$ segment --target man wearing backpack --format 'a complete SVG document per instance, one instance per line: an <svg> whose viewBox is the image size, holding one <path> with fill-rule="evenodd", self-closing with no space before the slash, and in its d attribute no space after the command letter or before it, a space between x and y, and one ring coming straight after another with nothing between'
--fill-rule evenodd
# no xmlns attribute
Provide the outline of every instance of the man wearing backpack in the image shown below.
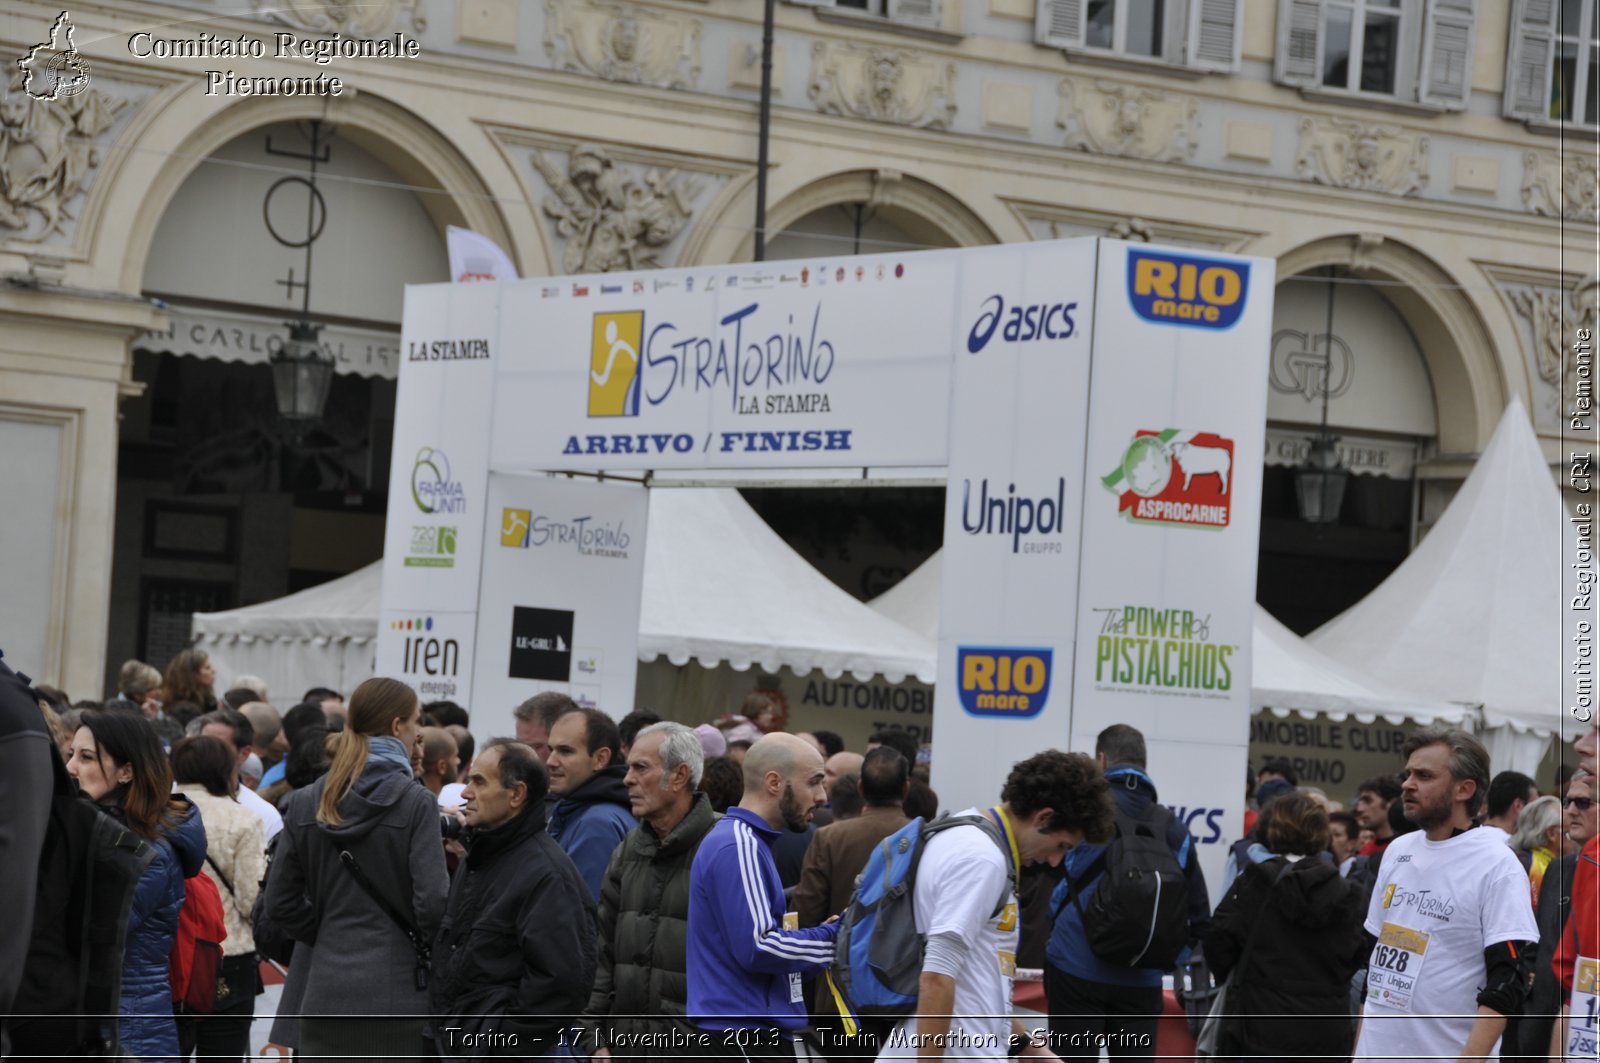
<svg viewBox="0 0 1600 1063"><path fill-rule="evenodd" d="M1085 755L1049 750L1015 764L1004 783L1000 805L986 810L970 809L956 817L961 826L938 821L926 828L911 887L915 929L924 944L913 1012L886 1037L879 1060L940 1058L1004 1060L1027 1047L1033 1055L1039 1048L1010 1017L1020 922L1016 887L1021 868L1033 864L1059 865L1068 851L1088 841L1103 843L1110 838L1115 813L1108 785L1097 765ZM855 903L845 919L852 921L860 914ZM852 977L869 973L852 964ZM890 933L884 921L875 933Z"/></svg>
<svg viewBox="0 0 1600 1063"><path fill-rule="evenodd" d="M0 866L8 870L0 879L0 911L6 911L10 930L0 937L0 1017L10 1014L22 976L31 933L41 852L45 841L51 801L52 757L56 757L44 718L26 683L0 661L0 806L6 810L6 826L0 829ZM9 1054L1 1040L0 1054ZM0 1039L4 1039L4 1028L0 1025Z"/></svg>
<svg viewBox="0 0 1600 1063"><path fill-rule="evenodd" d="M1186 827L1157 802L1156 785L1147 773L1144 735L1132 726L1117 724L1103 730L1096 739L1096 758L1108 779L1116 805L1116 837L1108 846L1084 846L1072 851L1063 865L1065 873L1052 898L1054 923L1046 954L1046 984L1053 1049L1064 1059L1098 1060L1102 1042L1111 1059L1147 1059L1155 1057L1157 1020L1163 1009L1162 977L1177 965L1210 925L1209 898L1193 840Z"/></svg>

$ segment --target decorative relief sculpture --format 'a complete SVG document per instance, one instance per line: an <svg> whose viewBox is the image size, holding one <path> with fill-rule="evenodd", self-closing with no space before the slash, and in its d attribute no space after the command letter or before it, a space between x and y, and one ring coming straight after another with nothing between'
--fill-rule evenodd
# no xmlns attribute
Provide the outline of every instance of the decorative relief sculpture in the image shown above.
<svg viewBox="0 0 1600 1063"><path fill-rule="evenodd" d="M90 185L91 172L101 162L96 140L114 125L117 114L128 103L93 87L46 103L32 98L23 89L20 71L0 93L0 228L22 231L21 239L37 241L65 232L63 222L72 218L67 205Z"/></svg>
<svg viewBox="0 0 1600 1063"><path fill-rule="evenodd" d="M1060 83L1057 125L1066 131L1065 146L1076 150L1157 161L1186 161L1192 159L1197 149L1198 105L1194 99L1165 91L1132 87L1096 80L1091 88L1076 79L1064 78Z"/></svg>
<svg viewBox="0 0 1600 1063"><path fill-rule="evenodd" d="M691 89L697 84L701 66L701 22L697 19L682 18L618 3L583 2L579 0L546 0L544 48L558 70L589 74L610 81L647 85L660 88Z"/></svg>
<svg viewBox="0 0 1600 1063"><path fill-rule="evenodd" d="M850 44L834 44L818 41L813 44L810 98L822 112L920 128L947 129L956 114L955 89L956 65L910 50Z"/></svg>
<svg viewBox="0 0 1600 1063"><path fill-rule="evenodd" d="M1567 292L1558 286L1526 286L1508 290L1507 294L1512 306L1527 324L1531 332L1534 365L1541 379L1559 388L1564 369L1571 369L1570 337L1580 328L1588 328L1592 332L1596 326L1597 301L1600 297L1600 276L1590 273Z"/></svg>
<svg viewBox="0 0 1600 1063"><path fill-rule="evenodd" d="M317 32L336 32L355 37L375 37L390 31L397 23L397 15L412 30L419 33L426 29L427 22L420 9L420 0L252 0L252 7L258 16L298 29Z"/></svg>
<svg viewBox="0 0 1600 1063"><path fill-rule="evenodd" d="M1365 124L1354 120L1307 117L1299 123L1300 141L1296 168L1302 178L1341 188L1388 193L1401 196L1417 196L1429 182L1428 162L1429 138L1425 135L1409 133L1398 127Z"/></svg>
<svg viewBox="0 0 1600 1063"><path fill-rule="evenodd" d="M1524 176L1521 191L1524 208L1535 214L1594 222L1597 216L1597 164L1592 152L1575 150L1560 154L1529 151L1524 155Z"/></svg>
<svg viewBox="0 0 1600 1063"><path fill-rule="evenodd" d="M1154 234L1151 225L1140 217L1130 217L1118 222L1107 230L1107 235L1115 239L1133 242L1153 242Z"/></svg>
<svg viewBox="0 0 1600 1063"><path fill-rule="evenodd" d="M542 151L532 151L532 163L554 193L543 201L543 211L554 220L557 233L566 240L562 266L567 273L593 273L657 267L657 254L685 229L693 213L694 190L674 173L651 167L636 175L624 172L602 148L582 144L572 150L565 167Z"/></svg>

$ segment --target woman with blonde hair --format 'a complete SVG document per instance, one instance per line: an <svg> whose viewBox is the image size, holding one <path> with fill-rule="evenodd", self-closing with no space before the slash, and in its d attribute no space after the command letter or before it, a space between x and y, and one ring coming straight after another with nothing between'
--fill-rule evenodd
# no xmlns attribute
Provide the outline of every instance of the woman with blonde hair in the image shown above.
<svg viewBox="0 0 1600 1063"><path fill-rule="evenodd" d="M167 703L173 705L187 701L199 707L202 713L214 711L218 706L213 687L217 677L206 652L196 648L181 650L168 663L161 686L165 689Z"/></svg>
<svg viewBox="0 0 1600 1063"><path fill-rule="evenodd" d="M425 955L443 917L448 888L438 809L430 791L414 783L410 759L420 736L420 704L414 691L402 681L379 677L362 682L348 701L348 723L326 776L289 796L265 903L272 919L296 940L314 945L303 996L318 1014L301 1020L297 1058L345 1057L414 1059L432 1055L422 1032L429 1009Z"/></svg>
<svg viewBox="0 0 1600 1063"><path fill-rule="evenodd" d="M86 712L72 739L67 770L78 782L80 793L156 848L155 860L146 867L136 887L128 923L120 1004L120 1039L127 1054L145 1062L178 1059L179 1045L168 966L186 893L184 879L200 873L208 843L198 811L184 797L172 795L172 774L167 756L151 724L141 716L123 711Z"/></svg>

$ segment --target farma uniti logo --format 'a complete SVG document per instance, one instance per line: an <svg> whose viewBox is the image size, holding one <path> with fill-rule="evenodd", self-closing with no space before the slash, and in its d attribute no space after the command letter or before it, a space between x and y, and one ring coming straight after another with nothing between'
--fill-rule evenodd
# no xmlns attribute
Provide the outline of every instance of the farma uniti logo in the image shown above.
<svg viewBox="0 0 1600 1063"><path fill-rule="evenodd" d="M1231 328L1239 319L1246 304L1250 264L1129 249L1127 262L1127 285L1130 302L1137 316L1152 323L1220 330Z"/></svg>
<svg viewBox="0 0 1600 1063"><path fill-rule="evenodd" d="M635 417L639 414L640 391L640 352L643 345L644 311L595 313L593 322L588 400L588 417Z"/></svg>
<svg viewBox="0 0 1600 1063"><path fill-rule="evenodd" d="M419 510L425 514L465 513L465 494L461 482L452 478L449 459L443 451L432 447L424 446L419 450L415 460L411 480L413 499Z"/></svg>
<svg viewBox="0 0 1600 1063"><path fill-rule="evenodd" d="M959 646L958 650L957 675L961 703L968 714L981 717L1032 718L1042 711L1048 699L1053 649L980 646Z"/></svg>
<svg viewBox="0 0 1600 1063"><path fill-rule="evenodd" d="M1233 483L1233 441L1212 433L1168 428L1160 431L1142 430L1135 433L1118 467L1102 478L1102 485L1118 497L1118 510L1131 522L1201 528L1225 528L1231 519L1231 490Z"/></svg>

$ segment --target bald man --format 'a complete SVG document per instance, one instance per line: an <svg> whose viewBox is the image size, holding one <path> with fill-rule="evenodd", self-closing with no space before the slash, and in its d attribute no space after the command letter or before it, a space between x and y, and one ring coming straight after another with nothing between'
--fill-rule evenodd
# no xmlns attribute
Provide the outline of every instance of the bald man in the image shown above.
<svg viewBox="0 0 1600 1063"><path fill-rule="evenodd" d="M862 754L850 752L840 752L827 759L824 764L824 784L829 791L841 776L848 774L861 775L864 759Z"/></svg>
<svg viewBox="0 0 1600 1063"><path fill-rule="evenodd" d="M446 729L438 727L424 727L421 731L422 769L420 778L437 799L445 785L455 780L460 765L456 740Z"/></svg>
<svg viewBox="0 0 1600 1063"><path fill-rule="evenodd" d="M712 1035L711 1053L727 1058L794 1058L793 1036L808 1023L801 978L830 964L838 923L805 929L785 929L785 896L770 847L784 830L803 831L826 798L822 757L811 744L795 736L777 731L755 742L744 757L744 796L707 835L692 865L687 950L688 991L687 1012L691 1023Z"/></svg>

